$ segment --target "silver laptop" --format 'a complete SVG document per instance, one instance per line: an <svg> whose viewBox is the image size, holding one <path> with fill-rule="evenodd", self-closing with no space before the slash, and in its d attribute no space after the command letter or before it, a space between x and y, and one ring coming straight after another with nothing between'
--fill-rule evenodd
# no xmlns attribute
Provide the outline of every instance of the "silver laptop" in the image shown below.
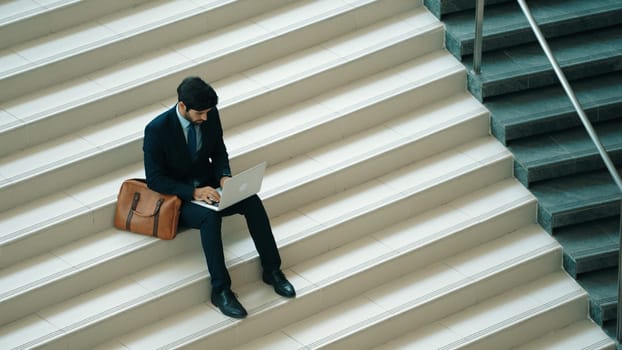
<svg viewBox="0 0 622 350"><path fill-rule="evenodd" d="M220 194L220 202L210 204L206 202L197 200L191 202L216 211L221 211L234 204L253 195L259 193L267 164L263 162L234 176L225 183L222 189L219 186L218 190Z"/></svg>

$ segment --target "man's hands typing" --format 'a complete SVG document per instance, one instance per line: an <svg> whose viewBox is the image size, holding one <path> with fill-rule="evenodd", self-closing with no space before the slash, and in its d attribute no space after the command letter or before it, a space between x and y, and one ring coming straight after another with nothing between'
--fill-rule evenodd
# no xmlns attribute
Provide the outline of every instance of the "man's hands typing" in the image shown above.
<svg viewBox="0 0 622 350"><path fill-rule="evenodd" d="M220 196L219 192L215 189L209 186L195 188L193 195L194 200L198 200L203 201L210 204L220 201Z"/></svg>
<svg viewBox="0 0 622 350"><path fill-rule="evenodd" d="M203 201L210 204L220 202L220 194L218 190L212 187L208 186L203 187L195 188L193 195L193 199ZM232 177L224 176L220 180L220 188L223 188L225 182Z"/></svg>

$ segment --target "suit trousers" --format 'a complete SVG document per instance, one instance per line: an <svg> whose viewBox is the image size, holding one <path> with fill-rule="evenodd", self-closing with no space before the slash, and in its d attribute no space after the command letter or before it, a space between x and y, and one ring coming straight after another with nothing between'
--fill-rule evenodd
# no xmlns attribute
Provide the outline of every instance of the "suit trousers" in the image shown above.
<svg viewBox="0 0 622 350"><path fill-rule="evenodd" d="M200 230L201 241L211 279L212 292L218 292L231 287L231 280L225 264L221 231L222 217L239 214L244 216L252 239L259 255L263 270L267 272L280 269L281 261L266 211L260 198L254 195L231 206L219 212L188 202L184 201L181 208L179 225Z"/></svg>

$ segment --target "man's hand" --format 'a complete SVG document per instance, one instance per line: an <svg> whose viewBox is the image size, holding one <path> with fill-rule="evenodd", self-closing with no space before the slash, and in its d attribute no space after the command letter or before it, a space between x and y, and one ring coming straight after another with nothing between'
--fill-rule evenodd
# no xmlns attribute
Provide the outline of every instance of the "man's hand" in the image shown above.
<svg viewBox="0 0 622 350"><path fill-rule="evenodd" d="M219 202L220 200L220 196L217 190L209 186L204 186L206 187L195 188L194 191L193 196L195 200L200 200L208 203L211 204L215 202Z"/></svg>
<svg viewBox="0 0 622 350"><path fill-rule="evenodd" d="M220 201L220 196L219 192L215 189L209 186L204 186L206 187L195 188L193 195L193 200L199 200L204 201L210 204ZM229 180L231 177L225 176L220 179L220 188L223 188L225 182Z"/></svg>

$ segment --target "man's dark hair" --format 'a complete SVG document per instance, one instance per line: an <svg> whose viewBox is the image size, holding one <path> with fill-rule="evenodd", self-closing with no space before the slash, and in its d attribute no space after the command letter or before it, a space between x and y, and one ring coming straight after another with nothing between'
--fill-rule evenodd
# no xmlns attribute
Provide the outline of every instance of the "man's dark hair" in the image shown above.
<svg viewBox="0 0 622 350"><path fill-rule="evenodd" d="M188 109L191 109L201 111L211 108L217 105L218 101L218 97L214 89L200 78L195 76L191 76L184 79L180 84L177 89L178 100L184 103Z"/></svg>

